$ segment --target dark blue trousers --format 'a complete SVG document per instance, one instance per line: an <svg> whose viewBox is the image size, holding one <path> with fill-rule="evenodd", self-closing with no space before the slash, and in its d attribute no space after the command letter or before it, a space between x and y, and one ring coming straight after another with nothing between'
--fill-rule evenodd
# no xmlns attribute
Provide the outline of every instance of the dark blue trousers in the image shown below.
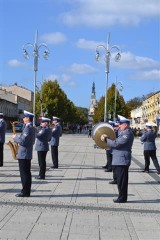
<svg viewBox="0 0 160 240"><path fill-rule="evenodd" d="M30 195L31 189L31 181L32 183L31 177L32 179L31 174L31 160L29 159L18 159L19 165L20 176L21 178L22 188L21 193L25 194L26 195Z"/></svg>
<svg viewBox="0 0 160 240"><path fill-rule="evenodd" d="M124 165L119 165L117 166L118 165L114 166L114 169L117 180L118 192L119 192L118 199L121 201L127 201L128 191L128 171L129 167Z"/></svg>
<svg viewBox="0 0 160 240"><path fill-rule="evenodd" d="M47 151L38 151L37 153L38 157L38 161L40 169L39 172L39 176L43 178L45 178L46 168L46 159Z"/></svg>
<svg viewBox="0 0 160 240"><path fill-rule="evenodd" d="M58 146L52 146L51 144L51 153L53 165L55 168L58 168Z"/></svg>
<svg viewBox="0 0 160 240"><path fill-rule="evenodd" d="M0 143L0 166L3 166L3 155L4 147L4 143Z"/></svg>
<svg viewBox="0 0 160 240"><path fill-rule="evenodd" d="M156 150L144 150L145 167L145 170L148 171L149 171L150 162L150 158L151 158L155 167L158 172L160 171L160 168L156 154Z"/></svg>

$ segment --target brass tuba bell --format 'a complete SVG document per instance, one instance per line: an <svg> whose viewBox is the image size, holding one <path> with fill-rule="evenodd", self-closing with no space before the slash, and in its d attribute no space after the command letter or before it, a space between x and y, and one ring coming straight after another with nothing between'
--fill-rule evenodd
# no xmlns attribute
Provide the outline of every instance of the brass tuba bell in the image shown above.
<svg viewBox="0 0 160 240"><path fill-rule="evenodd" d="M11 149L12 155L14 160L17 160L17 156L16 156L18 152L18 146L19 148L18 143L12 142L10 141L6 144L9 145L10 149ZM15 125L16 124L20 122L17 121L13 121L15 122L11 122L13 134L16 134Z"/></svg>

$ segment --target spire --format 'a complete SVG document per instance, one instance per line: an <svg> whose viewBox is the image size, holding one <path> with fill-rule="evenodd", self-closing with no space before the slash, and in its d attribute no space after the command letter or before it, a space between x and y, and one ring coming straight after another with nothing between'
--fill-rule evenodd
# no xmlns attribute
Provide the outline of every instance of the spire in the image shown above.
<svg viewBox="0 0 160 240"><path fill-rule="evenodd" d="M92 87L91 99L96 99L95 85L94 81Z"/></svg>
<svg viewBox="0 0 160 240"><path fill-rule="evenodd" d="M95 88L95 83L93 82L92 86L92 90L90 102L90 105L88 113L88 123L91 124L93 123L94 110L97 105L96 97Z"/></svg>
<svg viewBox="0 0 160 240"><path fill-rule="evenodd" d="M92 95L95 95L95 83L93 81L92 90Z"/></svg>

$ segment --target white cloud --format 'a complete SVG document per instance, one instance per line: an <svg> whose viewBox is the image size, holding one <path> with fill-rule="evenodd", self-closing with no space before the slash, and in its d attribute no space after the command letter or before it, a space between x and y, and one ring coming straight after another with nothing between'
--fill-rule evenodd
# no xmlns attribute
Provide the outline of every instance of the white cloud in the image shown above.
<svg viewBox="0 0 160 240"><path fill-rule="evenodd" d="M75 63L71 65L68 69L69 72L75 74L82 74L93 73L97 72L97 70L91 66L87 64L79 64Z"/></svg>
<svg viewBox="0 0 160 240"><path fill-rule="evenodd" d="M64 12L61 16L62 21L67 24L72 26L75 25L83 25L94 26L98 27L103 26L122 25L136 25L140 23L144 18L150 18L159 17L160 11L160 5L159 0L121 0L71 0L67 2L69 2L73 11Z"/></svg>
<svg viewBox="0 0 160 240"><path fill-rule="evenodd" d="M80 74L89 74L96 73L97 71L96 69L89 65L85 64L79 64L75 63L69 66L65 69L61 69L62 74L57 75L55 74L51 74L46 78L49 80L57 80L60 84L61 86L65 86L74 87L76 85L76 81L74 80L74 76Z"/></svg>
<svg viewBox="0 0 160 240"><path fill-rule="evenodd" d="M16 67L14 68L18 67L21 67L25 65L25 64L21 62L16 59L13 59L9 60L7 64L11 67Z"/></svg>
<svg viewBox="0 0 160 240"><path fill-rule="evenodd" d="M146 71L140 72L134 75L133 77L139 80L160 80L160 70L153 70L149 71Z"/></svg>
<svg viewBox="0 0 160 240"><path fill-rule="evenodd" d="M54 32L56 33L45 34L41 36L42 41L43 41L48 44L57 44L62 43L67 41L67 38L63 33L59 32Z"/></svg>
<svg viewBox="0 0 160 240"><path fill-rule="evenodd" d="M74 80L72 79L70 75L64 74L62 74L60 78L60 82L62 86L67 86L74 87L76 85Z"/></svg>
<svg viewBox="0 0 160 240"><path fill-rule="evenodd" d="M106 45L106 43L102 42L98 42L84 39L83 37L82 39L80 39L76 42L76 46L79 48L88 49L95 50L97 46L101 44L102 45Z"/></svg>
<svg viewBox="0 0 160 240"><path fill-rule="evenodd" d="M126 53L122 53L121 59L118 64L117 66L120 68L129 69L143 69L147 68L151 69L160 68L160 62L154 60L150 58L146 57L137 56L129 52L124 52ZM112 64L115 65L114 61L112 59Z"/></svg>
<svg viewBox="0 0 160 240"><path fill-rule="evenodd" d="M73 80L71 76L65 73L64 73L60 75L53 74L47 75L49 76L45 79L53 81L57 80L60 85L62 86L66 86L73 87L75 86L75 82Z"/></svg>
<svg viewBox="0 0 160 240"><path fill-rule="evenodd" d="M52 74L48 75L49 76L45 78L48 80L52 80L53 81L58 80L59 76L55 74Z"/></svg>

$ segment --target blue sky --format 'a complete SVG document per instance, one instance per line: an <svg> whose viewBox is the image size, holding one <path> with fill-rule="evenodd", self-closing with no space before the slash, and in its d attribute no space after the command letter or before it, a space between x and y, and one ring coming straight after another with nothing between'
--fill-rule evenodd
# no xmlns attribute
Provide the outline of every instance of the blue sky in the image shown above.
<svg viewBox="0 0 160 240"><path fill-rule="evenodd" d="M39 51L40 56L37 76L37 80L42 82L44 79L57 80L60 86L67 96L76 106L89 107L90 101L91 91L93 80L95 83L97 100L104 95L105 89L105 62L103 58L100 62L96 62L95 57L95 50L100 43L106 47L108 34L110 31L110 47L116 45L120 47L121 51L121 59L117 64L114 60L114 52L111 51L111 55L109 79L109 86L114 83L116 78L118 82L122 82L124 87L121 93L126 101L136 97L140 97L154 91L160 91L160 0L99 0L0 0L0 85L10 85L16 83L33 91L33 82L34 78L32 48L28 48L30 56L29 60L24 60L22 48L24 44L29 43L34 44L36 31L38 30L38 44L46 43L50 53L48 61L43 59L41 49ZM100 51L101 55L105 54L105 51Z"/></svg>

